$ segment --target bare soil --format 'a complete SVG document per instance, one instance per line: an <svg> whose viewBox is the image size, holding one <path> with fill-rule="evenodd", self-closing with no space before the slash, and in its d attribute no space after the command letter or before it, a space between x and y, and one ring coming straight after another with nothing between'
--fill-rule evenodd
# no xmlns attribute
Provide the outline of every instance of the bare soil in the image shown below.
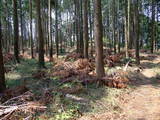
<svg viewBox="0 0 160 120"><path fill-rule="evenodd" d="M98 113L93 115L85 116L79 119L80 120L160 120L160 79L159 75L160 71L160 57L159 55L143 54L141 56L142 58L141 62L141 66L143 69L141 72L137 72L132 74L133 84L130 86L133 87L130 92L121 96L120 97L120 103L121 112L119 113Z"/></svg>

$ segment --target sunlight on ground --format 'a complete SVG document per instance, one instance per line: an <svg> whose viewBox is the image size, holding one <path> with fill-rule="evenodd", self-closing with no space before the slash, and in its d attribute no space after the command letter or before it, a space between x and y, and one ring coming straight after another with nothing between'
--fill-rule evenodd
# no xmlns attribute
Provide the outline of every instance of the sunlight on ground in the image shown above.
<svg viewBox="0 0 160 120"><path fill-rule="evenodd" d="M6 76L6 80L7 84L9 87L14 86L16 86L20 84L20 80L22 77L19 73L13 72L11 73L7 73Z"/></svg>
<svg viewBox="0 0 160 120"><path fill-rule="evenodd" d="M9 73L6 75L6 79L9 80L16 80L21 78L21 75L18 73Z"/></svg>
<svg viewBox="0 0 160 120"><path fill-rule="evenodd" d="M122 110L123 108L120 100L118 99L121 97L126 93L126 94L130 92L133 86L130 86L126 89L122 89L110 88L106 86L101 86L99 87L95 84L90 84L86 86L81 86L85 89L84 90L72 95L76 97L78 97L83 99L86 101L79 102L69 99L59 91L54 90L48 95L53 95L52 102L49 104L47 104L47 109L44 114L38 113L37 118L41 120L71 120L69 119L80 117L79 115L82 114L87 116L104 113L110 113L123 114ZM49 88L62 89L66 87L73 89L77 86L77 83L79 85L78 81L74 82L65 83L61 86L58 78L53 76L52 77L48 76L47 77L46 79L37 79L33 78L32 74L37 72L38 68L37 61L35 60L30 60L26 59L21 61L21 64L17 65L11 65L15 67L12 71L7 74L6 73L7 86L12 87L17 86L23 84L24 79L25 80L27 81L27 87L37 96L42 96L45 90ZM143 91L139 88L147 89L146 86L150 88L150 93L152 89L151 88L153 87L154 92L156 88L157 87L150 83L150 81L154 81L152 82L158 81L157 77L159 76L160 70L159 63L153 63L152 61L146 60L141 62L143 63L142 64L145 68L141 71L143 72L135 72L135 70L139 67L132 65L134 66L128 66L127 70L132 72L131 73L131 79L135 78L135 82L141 82L141 84L139 84L134 88L139 92L136 92L133 96L136 94L136 96L143 96L143 94L147 94L148 90L147 92ZM117 65L116 67L111 68L105 67L105 70L108 75L111 74L115 73L118 71L122 70L126 63L125 61L121 66ZM47 68L51 68L54 66L50 63L46 63ZM45 72L49 72L49 69L44 69ZM132 114L132 110L128 109L128 113L130 110ZM157 92L154 93L157 94ZM131 99L133 98L128 98Z"/></svg>

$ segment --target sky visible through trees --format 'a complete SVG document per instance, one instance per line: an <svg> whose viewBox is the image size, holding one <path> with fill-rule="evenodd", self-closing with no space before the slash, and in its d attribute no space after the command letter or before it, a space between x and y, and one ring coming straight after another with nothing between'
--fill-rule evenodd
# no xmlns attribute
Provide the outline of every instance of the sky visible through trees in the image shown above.
<svg viewBox="0 0 160 120"><path fill-rule="evenodd" d="M154 107L159 103L157 95L153 100L151 90L155 95L160 88L155 89L154 85L159 85L160 73L159 65L160 61L159 51L160 47L160 0L0 0L0 119L4 119L19 120L23 118L33 120L37 119L70 120L72 119L79 120L84 117L92 117L90 113L95 115L95 120L104 118L102 113L106 114L104 120L109 119L131 120L146 119L150 118L156 120L160 106ZM136 87L144 97L142 99L137 95L133 97L132 95L139 93L133 88ZM122 95L123 102L118 106ZM129 99L129 102L125 103L125 99ZM126 97L126 91L130 94ZM133 106L131 103L135 103L135 109ZM146 96L151 97L150 101ZM137 108L140 112L135 112ZM138 98L134 101L132 98ZM123 112L127 114L122 116ZM151 109L147 109L150 105ZM149 104L153 102L153 105ZM111 112L109 117L109 112Z"/></svg>

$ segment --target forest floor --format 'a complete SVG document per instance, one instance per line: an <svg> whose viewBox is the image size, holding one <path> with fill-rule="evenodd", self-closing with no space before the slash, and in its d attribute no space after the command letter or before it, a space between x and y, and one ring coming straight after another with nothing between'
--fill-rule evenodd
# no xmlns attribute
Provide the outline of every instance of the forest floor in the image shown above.
<svg viewBox="0 0 160 120"><path fill-rule="evenodd" d="M145 57L143 58L147 58L146 60L142 60L141 65L144 68L142 72L138 74L137 75L135 85L136 88L129 94L125 97L124 97L126 102L124 102L123 106L123 110L128 117L129 120L160 120L160 75L160 56L154 55L144 55Z"/></svg>
<svg viewBox="0 0 160 120"><path fill-rule="evenodd" d="M36 60L28 59L23 59L20 64L10 63L5 65L6 68L13 68L6 74L7 84L8 87L15 87L23 84L27 86L31 92L35 94L35 100L46 102L45 103L48 109L43 112L39 112L34 115L34 120L160 120L160 57L158 54L154 54L143 53L141 56L141 65L139 66L134 65L128 66L127 70L130 83L127 88L120 89L103 86L98 87L97 84L93 84L85 86L80 86L82 85L75 80L78 79L74 77L75 81L73 82L63 84L60 82L59 77L53 76L41 75L36 78L35 75L39 71ZM72 90L76 89L77 86L83 89L73 94L63 94L63 89L68 88ZM46 62L46 69L42 70L47 74L51 72L53 67L55 67L54 63ZM125 66L120 65L113 68L106 69L106 72L114 72L120 68ZM22 117L14 119L17 120Z"/></svg>
<svg viewBox="0 0 160 120"><path fill-rule="evenodd" d="M110 118L107 117L109 113L108 112L100 114L95 114L91 116L87 117L86 116L79 119L80 120L160 120L160 57L159 55L143 54L142 54L143 58L141 62L141 66L143 70L141 72L131 73L130 78L131 76L132 81L131 85L131 89L126 93L119 97L120 102L119 106L121 109L121 113L117 114L119 115L115 115L112 113L110 113Z"/></svg>

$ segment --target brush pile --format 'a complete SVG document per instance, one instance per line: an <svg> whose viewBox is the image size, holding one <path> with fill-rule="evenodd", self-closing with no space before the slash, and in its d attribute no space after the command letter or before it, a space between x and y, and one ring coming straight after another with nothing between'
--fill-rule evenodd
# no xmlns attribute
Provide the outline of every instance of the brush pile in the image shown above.
<svg viewBox="0 0 160 120"><path fill-rule="evenodd" d="M1 104L0 105L0 119L3 120L14 120L23 119L27 119L27 120L32 118L36 111L41 111L46 109L46 107L37 102L35 102L33 101L34 97L32 93L28 91L23 94L12 98Z"/></svg>
<svg viewBox="0 0 160 120"><path fill-rule="evenodd" d="M107 56L104 60L105 64L109 65L107 66L110 67L114 67L116 63L120 63L122 58L123 58L123 55L121 54L115 54L117 55L113 55Z"/></svg>
<svg viewBox="0 0 160 120"><path fill-rule="evenodd" d="M61 79L68 78L74 76L83 75L87 75L92 71L94 71L94 64L90 61L87 59L79 59L74 62L68 62L62 61L62 62L57 64L53 69L53 74L51 75L56 76L57 76L61 78Z"/></svg>
<svg viewBox="0 0 160 120"><path fill-rule="evenodd" d="M70 53L66 56L65 61L69 61L73 60L74 61L78 59L79 59L84 57L79 53L73 52L71 53Z"/></svg>
<svg viewBox="0 0 160 120"><path fill-rule="evenodd" d="M5 64L13 60L14 59L14 55L10 53L6 53L3 57L4 64Z"/></svg>
<svg viewBox="0 0 160 120"><path fill-rule="evenodd" d="M15 97L16 97L28 91L29 89L25 86L16 86L18 87L7 89L5 90L3 94L2 94L0 98L1 100L0 101L3 102Z"/></svg>
<svg viewBox="0 0 160 120"><path fill-rule="evenodd" d="M126 77L126 73L122 72L117 72L113 74L113 75L105 77L103 79L104 84L110 87L117 88L126 88L129 82L129 80L127 76Z"/></svg>
<svg viewBox="0 0 160 120"><path fill-rule="evenodd" d="M126 88L129 81L130 80L126 77L125 73L121 72L117 72L110 76L108 76L102 79L97 78L95 74L95 66L93 60L83 59L78 59L72 62L70 61L63 61L57 62L57 64L53 68L52 72L52 76L57 76L62 84L70 82L74 82L77 81L83 85L86 85L95 83L100 85L104 85L115 88ZM115 66L116 63L120 63L123 56L122 54L117 54L115 55L111 55L105 58L105 61L106 59L108 65L111 67Z"/></svg>

